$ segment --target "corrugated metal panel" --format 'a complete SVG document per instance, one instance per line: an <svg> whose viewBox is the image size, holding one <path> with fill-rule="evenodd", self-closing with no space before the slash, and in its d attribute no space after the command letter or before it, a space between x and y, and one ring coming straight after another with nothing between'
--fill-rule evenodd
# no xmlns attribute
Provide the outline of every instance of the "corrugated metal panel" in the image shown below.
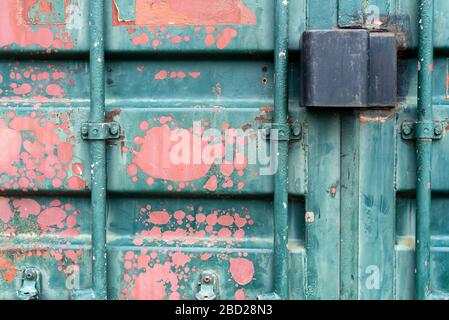
<svg viewBox="0 0 449 320"><path fill-rule="evenodd" d="M109 299L194 299L201 272L209 269L218 275L221 299L250 299L277 290L272 278L280 261L273 261L275 183L264 162L249 162L247 144L223 135L228 129L251 133L274 121L275 63L275 36L280 26L275 23L276 0L105 0L105 91L106 121L120 123L120 139L107 141L107 295ZM310 0L290 0L288 89L289 123L302 125L301 139L291 140L288 147L289 237L288 283L289 299L414 299L414 257L416 165L415 143L401 139L400 128L404 120L416 120L417 90L418 7L413 0ZM0 150L0 287L0 299L14 299L21 285L21 269L34 265L41 273L41 299L74 299L73 290L94 288L91 243L93 213L91 204L92 168L89 141L82 139L81 126L90 119L92 71L89 67L90 42L89 37L89 0L4 0L0 2ZM337 27L378 27L395 33L399 42L398 105L393 109L315 111L301 107L299 43L305 29L329 29ZM442 139L433 143L431 274L433 290L449 294L447 276L448 228L445 216L449 189L448 162L449 147L445 129ZM434 44L437 51L434 61L434 119L447 123L448 113L448 6L445 0L435 0ZM186 128L187 147L193 145L197 133L217 128L221 153L211 163L175 164L168 158L175 144L169 137ZM270 140L258 139L256 147L264 152ZM214 143L199 141L201 152Z"/></svg>

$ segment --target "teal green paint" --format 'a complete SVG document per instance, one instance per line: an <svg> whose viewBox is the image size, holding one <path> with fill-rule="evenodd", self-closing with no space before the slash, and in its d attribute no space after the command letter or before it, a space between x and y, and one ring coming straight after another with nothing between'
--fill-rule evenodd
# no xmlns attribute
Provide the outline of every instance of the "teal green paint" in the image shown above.
<svg viewBox="0 0 449 320"><path fill-rule="evenodd" d="M274 194L274 226L275 230L274 241L274 291L283 299L288 299L288 191L288 141L278 141L278 148L277 153L278 167L275 175ZM288 60L289 55L288 40L288 35L289 25L288 20L289 14L288 1L275 0L275 40L274 61L275 75L274 79L275 83L274 94L274 124L282 126L286 125L288 121Z"/></svg>
<svg viewBox="0 0 449 320"><path fill-rule="evenodd" d="M433 82L433 47L434 1L430 0L419 0L418 13L419 20L418 33L419 43L418 60L420 65L418 77L418 99L417 114L418 118L416 147L417 155L417 175L416 198L417 203L416 222L416 298L423 299L432 291L430 280L430 235L431 213L431 178L432 146L433 140L420 137L425 137L425 132L420 132L420 124L428 123L433 121L432 104Z"/></svg>
<svg viewBox="0 0 449 320"><path fill-rule="evenodd" d="M359 291L359 298L364 300L369 299L393 299L394 260L395 230L395 219L396 215L394 179L395 155L395 120L390 111L379 111L372 111L360 112L360 162L359 185L359 272L360 276Z"/></svg>
<svg viewBox="0 0 449 320"><path fill-rule="evenodd" d="M359 211L358 200L359 196L360 152L359 148L360 142L360 123L357 111L342 112L341 119L341 212L341 235L340 262L341 266L340 275L340 298L344 300L352 300L358 298L358 254L353 254L359 252Z"/></svg>
<svg viewBox="0 0 449 320"><path fill-rule="evenodd" d="M338 0L338 23L339 27L362 27L363 23L365 4L366 0Z"/></svg>
<svg viewBox="0 0 449 320"><path fill-rule="evenodd" d="M141 171L135 183L126 170L133 156L122 152L122 146L133 147L135 138L145 134L138 126L143 119L156 126L155 118L169 116L182 127L189 128L194 120L208 121L210 127L218 128L226 122L233 128L257 128L264 122L273 122L273 112L261 112L260 107L272 106L275 87L273 58L275 23L273 18L274 2L270 0L244 1L257 14L258 24L237 26L239 34L225 50L207 47L202 38L194 39L194 27L168 27L166 32L192 37L192 42L176 44L165 43L156 50L149 46L132 46L126 27L111 27L111 1L107 0L105 12L106 50L113 59L106 61L106 89L107 117L119 121L123 129L123 139L107 143L108 217L107 293L109 299L123 299L121 282L124 277L124 255L129 251L160 250L162 260L177 251L193 253L189 278L180 292L183 299L194 298L197 275L203 270L212 268L219 274L223 299L235 299L235 285L229 271L229 260L219 260L218 255L236 258L244 253L254 264L254 280L243 287L249 300L276 287L274 281L274 205L272 197L275 190L274 177L257 175L260 165L251 165L241 178L235 171L231 179L245 183L245 188L223 188L221 176L216 193L203 188L209 176L194 181L195 190L169 191L165 181L158 180L149 188ZM399 105L391 113L379 110L367 115L374 119L391 116L384 122L359 123L359 112L345 114L331 110L318 112L300 107L298 48L303 29L334 28L338 23L338 10L352 3L334 0L289 1L289 32L290 61L288 78L290 119L304 123L304 140L289 143L289 188L288 297L292 299L413 299L415 295L415 219L416 159L414 141L403 141L395 131L404 120L415 120L418 79L416 55L418 27L417 2L408 0L368 1L363 3L379 5L382 15L399 15L392 19L409 43L400 58L399 81ZM11 50L1 50L0 71L3 77L1 100L4 106L0 119L7 119L12 110L16 116L30 116L33 111L43 118L55 113L70 112L70 129L75 133L74 160L83 164L86 188L79 191L69 190L65 177L61 188L55 188L48 179L37 192L12 186L1 195L36 200L46 205L53 200L68 202L81 211L76 223L82 228L80 237L71 238L32 234L35 229L36 215L22 221L11 201L17 235L3 236L3 225L0 219L0 251L13 259L14 253L37 248L57 249L69 242L65 250L84 250L79 257L80 288L92 288L92 275L96 274L97 289L105 284L93 269L90 242L93 221L89 193L92 186L89 151L89 144L76 135L82 123L89 120L89 78L91 73L87 59L89 49L88 2L81 1L79 21L67 32L77 40L73 49L64 48L32 61L24 52L36 52L37 46L22 48L12 44ZM191 214L198 213L201 207L211 210L248 207L254 219L254 227L249 228L244 238L230 244L224 239L212 246L210 236L193 244L154 241L138 247L134 242L136 233L146 230L137 219L140 208L150 204L157 210L174 211L192 205ZM449 144L446 132L442 139L432 145L431 181L433 194L429 236L432 294L431 298L442 298L448 292L449 230L447 215L449 187ZM42 101L36 110L29 95L19 100L11 88L9 75L18 62L18 68L36 68L43 72L51 71L50 64L70 75L64 80L54 81L63 88L67 101L52 100ZM434 60L433 118L447 122L449 111L446 89L449 7L446 0L435 0L434 48L438 50ZM18 270L28 264L43 270L43 299L72 299L71 292L66 286L67 275L53 259L31 256L15 262ZM153 76L161 70L201 72L200 78L156 80ZM381 277L380 290L368 290L366 268L371 265L379 265ZM14 299L18 283L6 283L0 270L0 299ZM347 18L363 9L361 1L349 6ZM305 211L314 213L314 221L304 225ZM96 234L104 235L101 219L96 221ZM101 197L92 197L97 209L103 207ZM199 258L204 253L217 254L209 260ZM337 184L337 192L333 198L329 188ZM16 84L26 83L26 79L13 79ZM9 179L7 174L1 173L2 183ZM214 89L218 83L221 89L220 94ZM132 19L132 10L126 13ZM103 81L94 81L98 87ZM72 77L75 85L68 83Z"/></svg>
<svg viewBox="0 0 449 320"><path fill-rule="evenodd" d="M322 112L309 110L306 120L307 126L306 134L308 162L307 172L306 213L306 263L307 278L306 283L306 299L339 299L340 275L340 170L341 165L340 142L340 113L333 111Z"/></svg>
<svg viewBox="0 0 449 320"><path fill-rule="evenodd" d="M305 298L310 300L319 299L339 299L340 275L339 265L340 257L339 251L340 223L340 200L339 191L333 198L329 192L330 187L338 184L340 177L340 115L336 112L320 112L308 110L305 117L305 143L307 164L306 168L306 211L314 214L314 222L306 222L305 233L306 264L305 287ZM338 19L337 14L337 0L326 0L324 5L317 1L309 0L308 4L307 17L307 29L327 29L335 27Z"/></svg>
<svg viewBox="0 0 449 320"><path fill-rule="evenodd" d="M321 1L307 0L307 30L320 29L329 29L334 27L337 25L338 17L338 0L327 0Z"/></svg>
<svg viewBox="0 0 449 320"><path fill-rule="evenodd" d="M103 300L107 298L107 284L106 277L107 273L106 228L107 207L106 206L106 148L105 141L90 141L91 153L92 173L91 194L93 218L92 231L92 263L93 289L96 299ZM89 12L90 38L90 68L91 108L90 121L101 123L105 121L105 66L104 43L104 0L90 2Z"/></svg>

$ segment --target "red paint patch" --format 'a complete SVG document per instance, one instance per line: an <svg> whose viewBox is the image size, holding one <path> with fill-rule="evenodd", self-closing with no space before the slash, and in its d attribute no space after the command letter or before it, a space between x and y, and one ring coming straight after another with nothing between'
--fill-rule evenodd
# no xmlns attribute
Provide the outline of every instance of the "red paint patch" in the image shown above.
<svg viewBox="0 0 449 320"><path fill-rule="evenodd" d="M0 228L0 233L10 236L17 234L17 229L20 228L20 234L44 234L48 233L55 234L59 236L74 237L79 235L79 227L76 226L76 218L80 211L74 209L72 205L68 203L64 204L59 200L50 201L49 205L42 205L35 200L23 198L22 199L6 198L0 198L0 221L3 221L3 225Z"/></svg>
<svg viewBox="0 0 449 320"><path fill-rule="evenodd" d="M132 39L132 43L135 45L142 45L146 44L150 41L148 35L144 33L133 37Z"/></svg>
<svg viewBox="0 0 449 320"><path fill-rule="evenodd" d="M207 182L204 187L204 189L208 190L212 192L216 191L217 187L217 177L215 176L211 176Z"/></svg>
<svg viewBox="0 0 449 320"><path fill-rule="evenodd" d="M57 226L61 224L66 217L66 212L63 210L59 208L50 208L45 210L39 215L38 220L39 224L44 228L47 228L53 226Z"/></svg>
<svg viewBox="0 0 449 320"><path fill-rule="evenodd" d="M212 164L175 164L170 157L173 148L179 143L171 139L173 132L166 124L160 127L154 127L147 131L144 138L139 138L137 141L141 146L140 150L135 152L132 162L138 166L145 174L154 178L178 182L196 180L206 175ZM191 135L188 142L190 145L185 148L192 150L193 137Z"/></svg>
<svg viewBox="0 0 449 320"><path fill-rule="evenodd" d="M149 214L149 222L159 225L167 224L170 219L170 215L165 211L154 211Z"/></svg>
<svg viewBox="0 0 449 320"><path fill-rule="evenodd" d="M206 25L229 24L256 24L256 16L254 12L244 4L243 0L191 0L187 1L183 0L136 0L136 25Z"/></svg>
<svg viewBox="0 0 449 320"><path fill-rule="evenodd" d="M61 180L68 176L68 165L73 159L74 140L72 136L68 136L64 141L61 136L71 133L67 130L69 117L60 116L62 123L56 124L49 121L52 116L48 114L38 118L33 111L29 117L18 117L12 112L8 115L10 122L6 123L5 119L0 119L0 134L8 139L0 141L0 148L6 150L3 156L0 160L0 172L3 182L4 188L27 189L31 188L35 190L38 186L42 186L45 180L49 180L59 188L62 184Z"/></svg>
<svg viewBox="0 0 449 320"><path fill-rule="evenodd" d="M4 197L0 197L0 220L4 222L2 223L8 223L10 219L14 216L14 214L11 209L9 203L9 199Z"/></svg>
<svg viewBox="0 0 449 320"><path fill-rule="evenodd" d="M5 47L15 44L21 47L36 46L47 48L53 47L58 48L64 47L69 48L73 47L73 42L68 34L62 30L64 26L59 26L60 31L55 34L51 28L38 25L33 25L28 21L30 12L36 3L36 0L2 0L0 3L0 30L3 30L0 34L0 47ZM40 10L44 13L48 11L48 7L40 6Z"/></svg>
<svg viewBox="0 0 449 320"><path fill-rule="evenodd" d="M234 281L241 285L245 285L251 282L253 278L254 274L254 267L253 262L247 259L243 258L231 258L230 261L230 272Z"/></svg>
<svg viewBox="0 0 449 320"><path fill-rule="evenodd" d="M247 300L245 292L243 288L239 289L238 289L235 294L235 299L238 300Z"/></svg>

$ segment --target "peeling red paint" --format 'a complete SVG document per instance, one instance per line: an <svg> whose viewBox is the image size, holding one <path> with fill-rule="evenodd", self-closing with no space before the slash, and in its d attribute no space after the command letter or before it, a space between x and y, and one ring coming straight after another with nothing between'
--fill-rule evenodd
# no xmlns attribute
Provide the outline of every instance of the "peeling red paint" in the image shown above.
<svg viewBox="0 0 449 320"><path fill-rule="evenodd" d="M245 258L231 258L230 261L230 270L232 277L234 281L241 285L245 285L252 281L252 280L254 276L254 266L253 262Z"/></svg>
<svg viewBox="0 0 449 320"><path fill-rule="evenodd" d="M73 160L74 144L74 138L68 130L70 118L68 114L59 114L59 124L53 123L50 119L53 115L42 113L40 117L35 112L31 112L29 116L16 116L15 112L10 112L7 119L0 119L0 134L5 138L0 141L0 148L5 151L0 160L0 184L3 189L9 189L36 190L44 185L46 181L51 182L54 187L58 188L63 186L62 181L69 176L68 187L78 191L85 183L80 176L79 166L71 167L70 164ZM71 183L74 179L78 183Z"/></svg>
<svg viewBox="0 0 449 320"><path fill-rule="evenodd" d="M71 101L65 97L67 92L62 88L73 86L75 82L73 78L69 79L69 75L75 72L62 65L56 66L52 64L44 65L28 65L22 66L17 63L10 63L11 70L9 76L4 78L0 83L4 82L0 91L3 94L1 100L32 100L41 102L44 101L60 101L67 104ZM67 68L64 71L60 68Z"/></svg>
<svg viewBox="0 0 449 320"><path fill-rule="evenodd" d="M125 31L132 35L131 40L134 45L150 45L155 49L167 42L173 45L177 45L197 39L202 39L207 47L215 45L219 49L225 49L238 34L238 29L229 26L232 25L254 25L258 22L255 12L245 4L243 0L191 0L187 2L182 0L137 0L135 4L135 20L125 20L120 17L120 7L116 1L112 1L113 21L113 26L134 26L138 28L129 28ZM167 27L179 27L194 26L195 36L176 34L166 31Z"/></svg>
<svg viewBox="0 0 449 320"><path fill-rule="evenodd" d="M64 248L71 243L66 243L58 248L50 249L35 249L27 250L16 248L4 247L6 246L0 247L0 274L7 283L9 284L13 283L23 266L19 266L24 259L31 257L37 257L43 259L51 258L56 262L56 271L62 272L67 276L72 275L74 269L80 270L78 263L79 259L83 253L83 249L71 250L67 250ZM48 264L48 262L44 260L44 262Z"/></svg>
<svg viewBox="0 0 449 320"><path fill-rule="evenodd" d="M247 300L246 296L245 291L242 287L241 289L238 289L235 294L235 299L238 300Z"/></svg>
<svg viewBox="0 0 449 320"><path fill-rule="evenodd" d="M130 270L131 273L125 273L124 280L124 287L122 290L122 297L127 299L150 300L162 300L168 297L172 299L179 299L178 292L180 279L177 274L180 274L180 268L184 266L190 259L187 255L180 253L177 255L168 256L164 263L159 261L157 252L152 252L148 254L145 249L139 254L134 254L130 251L125 254L125 264L130 263L138 268L141 272L137 274Z"/></svg>
<svg viewBox="0 0 449 320"><path fill-rule="evenodd" d="M10 237L20 234L54 234L63 237L74 237L78 236L80 232L80 228L77 224L77 217L81 212L75 209L70 203L63 203L58 200L52 201L49 206L40 203L33 199L22 198L18 199L4 197L0 197L0 235Z"/></svg>
<svg viewBox="0 0 449 320"><path fill-rule="evenodd" d="M256 23L256 14L241 0L190 0L187 2L183 0L136 0L135 10L136 21L125 21L120 18L120 9L113 0L113 26L128 25L168 25L172 26L187 25L207 25L230 24L244 25Z"/></svg>
<svg viewBox="0 0 449 320"><path fill-rule="evenodd" d="M237 136L237 129L229 128L229 124L223 124L224 131L219 140L203 134L208 128L204 126L195 126L188 130L180 130L171 116L162 116L153 120L157 125L150 125L149 121L142 121L139 127L144 132L144 136L137 135L134 139L135 146L126 146L122 148L123 153L129 153L133 155L131 162L126 168L126 172L131 176L134 183L139 181L141 172L146 175L146 183L152 187L156 179L165 181L167 190L172 191L180 191L186 188L191 188L194 192L199 187L214 193L220 187L225 189L234 188L241 190L246 186L243 182L235 180L239 177L243 177L248 169L248 160L244 153L246 142L245 138ZM227 160L227 148L232 148L232 161ZM199 186L194 185L196 180L205 181ZM210 124L205 120L205 125Z"/></svg>
<svg viewBox="0 0 449 320"><path fill-rule="evenodd" d="M170 215L165 211L154 211L149 214L150 217L148 221L151 223L159 225L167 224L170 219Z"/></svg>
<svg viewBox="0 0 449 320"><path fill-rule="evenodd" d="M188 77L195 79L199 78L201 74L201 72L197 72L195 71L186 73L181 71L180 71L161 70L154 75L154 79L157 80L178 79L184 79Z"/></svg>
<svg viewBox="0 0 449 320"><path fill-rule="evenodd" d="M206 164L193 164L189 165L181 164L174 164L170 159L170 154L171 150L177 143L169 140L172 134L172 130L166 124L160 127L154 127L147 131L145 137L137 139L136 143L141 145L140 150L134 153L133 163L139 167L146 174L154 178L180 182L185 181L196 180L206 175L210 168L210 165ZM193 138L189 140L192 143Z"/></svg>
<svg viewBox="0 0 449 320"><path fill-rule="evenodd" d="M229 209L206 211L201 208L195 213L188 207L176 210L172 213L166 210L152 210L151 206L141 208L138 220L145 226L144 229L136 234L133 243L139 247L145 243L154 245L154 242L162 241L168 244L178 244L191 245L196 243L200 240L207 240L212 246L219 241L223 241L230 245L235 245L239 247L240 243L233 243L238 239L244 238L248 229L254 224L250 214L246 208L242 208L238 210L234 208Z"/></svg>
<svg viewBox="0 0 449 320"><path fill-rule="evenodd" d="M225 28L222 33L219 33L217 37L217 48L220 49L224 49L224 48L228 47L231 42L237 35L238 34L236 29L230 28Z"/></svg>
<svg viewBox="0 0 449 320"><path fill-rule="evenodd" d="M0 30L3 30L0 34L0 47L6 47L15 44L21 47L36 46L44 48L48 48L52 47L57 49L64 48L68 49L73 47L74 42L65 30L64 24L52 26L32 25L29 21L31 9L38 5L42 13L48 13L48 10L51 10L51 6L45 4L47 1L39 0L2 0L0 3ZM54 27L58 30L56 33Z"/></svg>
<svg viewBox="0 0 449 320"><path fill-rule="evenodd" d="M17 268L15 268L11 261L8 259L4 257L2 252L0 252L0 273L1 273L4 280L8 283L12 283L14 280L18 272Z"/></svg>

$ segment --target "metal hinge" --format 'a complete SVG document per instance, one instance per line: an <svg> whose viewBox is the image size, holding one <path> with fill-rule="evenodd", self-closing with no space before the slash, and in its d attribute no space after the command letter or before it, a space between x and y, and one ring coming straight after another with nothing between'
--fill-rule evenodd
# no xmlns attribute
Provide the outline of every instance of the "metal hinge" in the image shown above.
<svg viewBox="0 0 449 320"><path fill-rule="evenodd" d="M426 122L404 121L401 126L401 133L402 139L407 140L425 139L440 140L442 137L443 131L443 127L440 121Z"/></svg>
<svg viewBox="0 0 449 320"><path fill-rule="evenodd" d="M197 300L218 300L219 298L218 276L214 272L208 271L204 271L201 275L198 283L198 287L196 295L195 295Z"/></svg>
<svg viewBox="0 0 449 320"><path fill-rule="evenodd" d="M302 127L301 123L285 124L268 123L264 123L262 127L264 137L271 140L280 141L300 140L302 133Z"/></svg>
<svg viewBox="0 0 449 320"><path fill-rule="evenodd" d="M87 122L81 125L81 135L84 140L105 140L120 139L120 126L118 122L101 123Z"/></svg>
<svg viewBox="0 0 449 320"><path fill-rule="evenodd" d="M17 292L17 297L21 300L38 300L40 292L40 273L38 269L33 267L27 267L22 270L21 284L21 288Z"/></svg>

